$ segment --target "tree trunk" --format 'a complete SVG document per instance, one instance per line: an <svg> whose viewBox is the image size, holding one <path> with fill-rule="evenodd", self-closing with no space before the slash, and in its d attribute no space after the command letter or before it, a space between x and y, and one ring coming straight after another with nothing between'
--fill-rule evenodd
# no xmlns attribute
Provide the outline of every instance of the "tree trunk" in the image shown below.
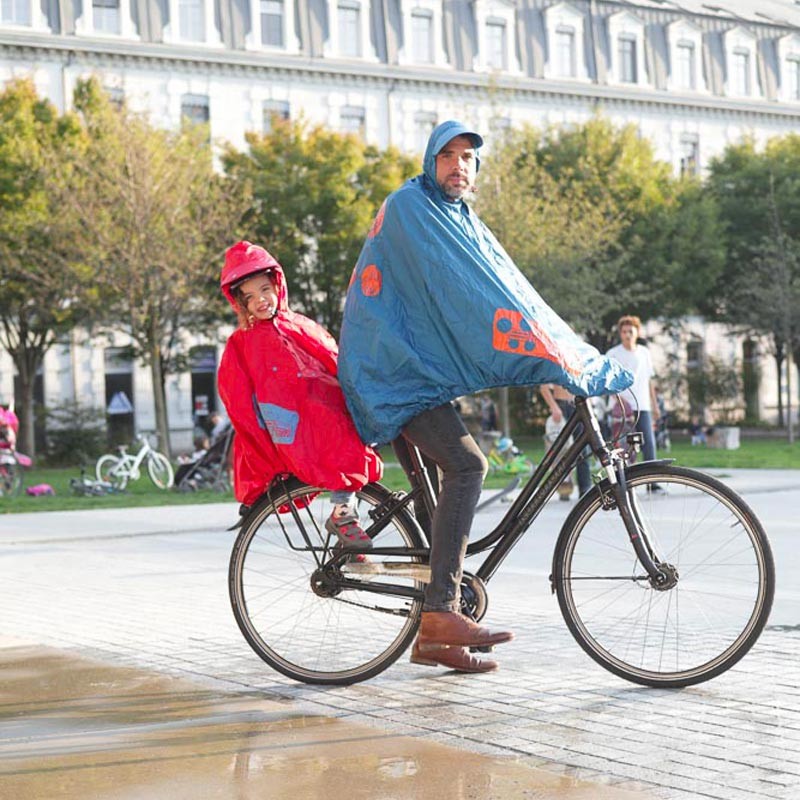
<svg viewBox="0 0 800 800"><path fill-rule="evenodd" d="M15 412L19 420L19 430L17 436L17 450L33 458L35 454L34 424L35 420L34 409L34 391L35 371L30 375L27 370L19 370L19 401L16 405Z"/></svg>
<svg viewBox="0 0 800 800"><path fill-rule="evenodd" d="M165 393L163 369L160 348L154 343L151 347L150 363L156 422L156 429L158 436L158 449L171 459L171 450L169 436L169 427Z"/></svg>
<svg viewBox="0 0 800 800"><path fill-rule="evenodd" d="M784 427L784 421L781 369L784 359L782 350L778 350L775 354L774 357L776 365L777 379L777 399L778 421L778 427Z"/></svg>

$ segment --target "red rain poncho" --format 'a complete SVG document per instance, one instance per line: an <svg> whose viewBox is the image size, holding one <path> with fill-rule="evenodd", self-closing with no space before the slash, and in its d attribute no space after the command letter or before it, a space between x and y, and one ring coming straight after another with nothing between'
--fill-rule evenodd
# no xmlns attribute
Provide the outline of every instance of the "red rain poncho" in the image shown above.
<svg viewBox="0 0 800 800"><path fill-rule="evenodd" d="M234 438L234 472L235 494L240 503L251 504L263 493L276 475L289 472L308 484L331 490L356 490L382 476L382 463L378 455L361 441L346 407L344 397L336 377L338 352L335 340L321 326L304 316L289 310L285 280L282 270L278 264L272 268L279 301L277 314L268 321L257 321L250 329L236 329L227 342L218 373L219 391L236 434ZM227 259L238 257L232 247Z"/></svg>

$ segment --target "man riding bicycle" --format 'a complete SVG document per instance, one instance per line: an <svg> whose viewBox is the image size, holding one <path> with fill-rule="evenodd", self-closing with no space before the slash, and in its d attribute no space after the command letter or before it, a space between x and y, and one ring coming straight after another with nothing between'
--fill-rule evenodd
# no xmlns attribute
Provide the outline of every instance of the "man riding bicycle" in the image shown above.
<svg viewBox="0 0 800 800"><path fill-rule="evenodd" d="M426 588L419 635L410 656L415 663L444 666L464 672L484 672L498 668L495 661L474 655L469 649L510 641L510 631L491 631L460 614L460 585L469 534L487 466L485 458L449 401L459 396L499 385L559 384L580 397L615 393L629 386L633 378L624 368L585 343L548 307L464 199L474 189L483 137L458 121L446 121L433 130L423 159L424 172L390 195L381 207L359 257L346 301L340 346L339 377L359 433L365 442L383 444L396 439L416 445L427 460L435 462L442 471L441 491L431 525L431 579Z"/></svg>

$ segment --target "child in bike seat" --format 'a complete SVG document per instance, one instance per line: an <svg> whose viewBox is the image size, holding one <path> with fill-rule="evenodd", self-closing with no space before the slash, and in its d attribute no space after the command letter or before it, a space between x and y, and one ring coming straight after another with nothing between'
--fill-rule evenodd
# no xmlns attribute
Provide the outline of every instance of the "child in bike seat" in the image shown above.
<svg viewBox="0 0 800 800"><path fill-rule="evenodd" d="M218 371L219 391L234 429L234 486L237 499L245 505L253 504L277 475L289 473L308 484L329 490L333 509L325 527L346 548L368 549L372 543L361 527L354 501L354 491L382 476L382 463L376 452L362 442L349 415L337 377L338 348L332 336L314 321L289 309L286 281L281 264L262 247L243 241L228 249L221 275L221 290L238 314L239 326L229 338Z"/></svg>

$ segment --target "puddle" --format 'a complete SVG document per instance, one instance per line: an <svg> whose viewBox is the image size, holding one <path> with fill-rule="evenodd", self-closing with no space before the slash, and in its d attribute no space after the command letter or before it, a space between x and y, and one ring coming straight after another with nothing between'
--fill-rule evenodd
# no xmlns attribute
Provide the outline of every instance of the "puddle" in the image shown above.
<svg viewBox="0 0 800 800"><path fill-rule="evenodd" d="M0 783L2 797L17 800L319 800L421 800L486 800L520 798L532 800L644 800L645 795L583 782L528 767L510 758L488 757L331 718L297 713L292 703L274 701L257 692L229 693L210 690L182 679L96 663L33 645L0 649Z"/></svg>

